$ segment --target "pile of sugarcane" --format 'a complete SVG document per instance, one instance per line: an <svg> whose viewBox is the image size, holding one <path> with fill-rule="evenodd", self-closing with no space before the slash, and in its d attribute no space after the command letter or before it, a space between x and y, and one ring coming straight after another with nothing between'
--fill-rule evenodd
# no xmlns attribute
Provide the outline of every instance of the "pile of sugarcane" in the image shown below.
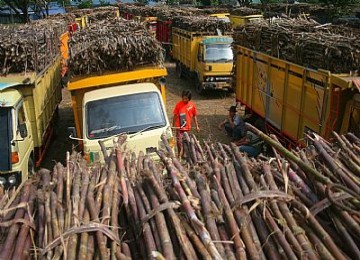
<svg viewBox="0 0 360 260"><path fill-rule="evenodd" d="M19 189L6 192L0 189L1 230L0 259L25 259L33 257L80 259L140 258L173 259L177 258L196 259L321 259L348 259L360 254L359 248L360 242L360 139L353 134L339 135L334 133L334 142L330 143L315 135L307 136L309 145L303 149L287 150L272 136L267 136L247 123L247 128L265 141L273 151L273 158L261 155L256 159L239 152L237 146L206 142L202 146L194 135L184 134L183 144L187 160L184 164L176 158L165 137L161 137L166 149L158 151L163 167L141 152L137 155L125 149L126 135L121 136L114 142L115 149L108 151L101 142L105 166L87 163L78 153L67 154L66 165L56 164L51 172L44 169L39 171L37 177L24 183Z"/></svg>
<svg viewBox="0 0 360 260"><path fill-rule="evenodd" d="M42 20L44 21L15 26L0 25L0 74L5 75L9 73L40 72L53 62L60 50L59 45L59 38L66 28L66 27L62 21L54 21Z"/></svg>
<svg viewBox="0 0 360 260"><path fill-rule="evenodd" d="M327 25L323 26L312 20L302 19L273 19L269 21L267 20L254 21L245 25L239 26L234 32L233 36L235 43L270 55L296 63L303 66L318 69L324 69L332 71L334 73L346 73L358 69L360 65L360 39L355 35L350 39L351 34L337 34L333 33L333 28Z"/></svg>
<svg viewBox="0 0 360 260"><path fill-rule="evenodd" d="M126 13L134 15L132 16L151 17L156 17L161 20L171 20L177 16L189 16L202 14L206 13L206 11L193 7L182 7L165 5L153 6L147 6L132 4L120 4L120 13Z"/></svg>
<svg viewBox="0 0 360 260"><path fill-rule="evenodd" d="M238 8L230 9L230 13L231 15L242 16L255 15L262 14L260 13L262 12L257 9L246 7L240 7Z"/></svg>
<svg viewBox="0 0 360 260"><path fill-rule="evenodd" d="M172 26L193 32L205 32L216 33L217 30L219 30L223 33L227 32L231 32L232 30L231 24L224 21L220 19L218 19L214 17L198 15L199 16L178 16L173 18L172 22Z"/></svg>
<svg viewBox="0 0 360 260"><path fill-rule="evenodd" d="M93 22L95 21L109 19L117 17L119 9L117 7L113 6L107 6L103 7L100 7L95 9L91 9L92 11L91 13L87 14L87 15L89 22Z"/></svg>
<svg viewBox="0 0 360 260"><path fill-rule="evenodd" d="M105 20L92 23L83 30L75 32L72 36L69 42L70 56L70 70L73 75L77 75L95 73L100 73L106 71L131 70L138 66L147 65L157 65L162 66L164 61L163 50L161 46L143 25L137 22L127 20L120 18Z"/></svg>

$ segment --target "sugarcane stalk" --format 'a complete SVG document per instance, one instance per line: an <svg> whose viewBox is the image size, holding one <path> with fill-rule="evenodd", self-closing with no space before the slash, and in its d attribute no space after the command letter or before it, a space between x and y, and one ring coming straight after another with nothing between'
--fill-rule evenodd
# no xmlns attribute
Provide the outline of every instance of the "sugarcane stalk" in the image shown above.
<svg viewBox="0 0 360 260"><path fill-rule="evenodd" d="M335 259L331 254L326 247L313 231L312 229L308 227L305 223L301 223L300 221L302 227L305 231L307 236L312 244L315 249L316 247L317 252L321 258L322 259L328 259L333 260Z"/></svg>
<svg viewBox="0 0 360 260"><path fill-rule="evenodd" d="M356 155L354 154L352 150L349 149L347 145L344 141L337 133L333 131L332 133L333 135L336 139L340 145L341 147L346 153L355 163L356 165L360 166L360 158ZM358 170L357 172L358 176L360 173L359 169L356 170Z"/></svg>
<svg viewBox="0 0 360 260"><path fill-rule="evenodd" d="M234 242L235 249L236 255L238 259L246 259L246 254L243 242L239 234L239 230L240 231L233 214L230 206L226 198L226 196L221 186L219 181L217 180L215 176L213 176L213 181L216 186L216 189L220 199L220 201L224 208L224 212L228 223L232 239Z"/></svg>
<svg viewBox="0 0 360 260"><path fill-rule="evenodd" d="M82 232L80 238L80 243L78 255L78 259L81 260L86 260L87 256L88 244L89 233L87 232ZM87 209L85 210L84 211L83 218L83 222L86 226L89 223L90 219L89 211Z"/></svg>
<svg viewBox="0 0 360 260"><path fill-rule="evenodd" d="M62 164L58 162L56 166L58 170L58 175L56 188L57 202L57 213L59 222L59 226L60 232L63 232L64 230L64 210L62 205L63 201L63 197L64 175L64 168Z"/></svg>
<svg viewBox="0 0 360 260"><path fill-rule="evenodd" d="M26 247L26 241L30 235L30 226L25 224L22 224L19 232L17 241L14 242L16 242L13 255L13 259L19 259L23 256L24 252L24 248ZM35 190L35 186L32 186L30 192L28 204L27 211L25 211L25 215L24 217L25 221L31 221L32 219L32 215L34 211L34 203L36 196Z"/></svg>
<svg viewBox="0 0 360 260"><path fill-rule="evenodd" d="M180 244L181 244L181 248L188 259L198 259L196 255L195 251L189 239L184 231L181 227L180 221L174 210L172 208L168 208L170 209L167 209L167 214L168 213L173 226ZM168 202L168 198L165 191L163 187L159 185L153 174L147 175L146 175L146 176L150 183L153 188L154 191L158 198L161 203L166 203Z"/></svg>
<svg viewBox="0 0 360 260"><path fill-rule="evenodd" d="M31 240L31 236L29 232L26 237L25 243L23 247L22 248L22 253L21 258L16 258L22 260L27 260L31 258L30 253L31 245L32 241Z"/></svg>
<svg viewBox="0 0 360 260"><path fill-rule="evenodd" d="M51 202L50 195L50 191L46 191L45 194L45 211L46 219L45 234L47 235L46 237L45 244L46 242L45 246L49 243L54 239L52 227L51 210L51 206L50 200ZM53 255L53 253L50 249L49 251L46 258L51 259Z"/></svg>
<svg viewBox="0 0 360 260"><path fill-rule="evenodd" d="M333 256L337 259L345 259L345 257L341 252L341 251L334 242L324 229L310 212L306 206L295 200L292 200L291 203L302 215L312 227L316 232L322 240L323 242L327 247Z"/></svg>
<svg viewBox="0 0 360 260"><path fill-rule="evenodd" d="M235 260L236 258L234 252L234 248L233 250L232 244L228 243L224 243L223 248L224 246L226 256L227 257L223 259ZM230 240L227 233L224 225L220 225L218 226L219 234L222 242L223 241L229 242Z"/></svg>
<svg viewBox="0 0 360 260"><path fill-rule="evenodd" d="M152 217L151 219L147 221L149 222L151 228L154 239L155 244L157 249L161 249L161 242L160 237L156 224L155 220ZM150 213L152 209L151 208L150 203L145 193L141 184L142 183L138 183L137 186L136 186L143 203L145 210L146 214L148 214Z"/></svg>
<svg viewBox="0 0 360 260"><path fill-rule="evenodd" d="M291 229L296 235L296 237L298 240L301 246L306 254L306 257L310 259L315 259L317 258L310 244L309 244L307 239L302 229L298 226L296 221L293 217L289 209L286 204L286 203L280 201L278 204L282 213ZM265 177L267 181L267 183L273 191L274 190L279 190L271 174L270 169L270 165L264 163L263 168L265 173Z"/></svg>
<svg viewBox="0 0 360 260"><path fill-rule="evenodd" d="M299 243L292 232L291 231L285 219L280 211L278 204L275 200L271 200L270 202L271 210L276 218L278 222L282 227L286 238L294 249L296 255L300 258L302 257L302 249ZM263 176L261 176L261 183L263 187L267 187L267 182L266 184L264 179L263 181Z"/></svg>
<svg viewBox="0 0 360 260"><path fill-rule="evenodd" d="M316 140L315 139L314 144L320 155L331 170L331 171L336 173L337 175L343 179L344 183L354 191L359 194L360 194L360 187L355 184L342 169L337 166L333 159L325 150L322 145L321 141Z"/></svg>
<svg viewBox="0 0 360 260"><path fill-rule="evenodd" d="M121 242L121 251L125 253L124 254L128 257L131 258L131 252L129 247L127 243L123 242L122 244Z"/></svg>
<svg viewBox="0 0 360 260"><path fill-rule="evenodd" d="M74 163L71 161L70 160L70 154L68 151L66 154L66 212L65 217L64 230L68 230L66 229L70 228L71 222L71 179L70 163Z"/></svg>
<svg viewBox="0 0 360 260"><path fill-rule="evenodd" d="M99 222L98 217L97 211L94 199L93 188L89 189L87 197L87 203L91 219L94 222ZM106 246L103 233L97 230L96 234L96 238L100 253L100 255L101 259L106 260L104 259L109 259L107 252ZM96 178L92 177L90 183L91 187L95 187L95 179Z"/></svg>
<svg viewBox="0 0 360 260"><path fill-rule="evenodd" d="M191 227L186 221L187 220L182 219L181 223L189 237L192 241L201 257L201 259L212 259L212 258L206 248L201 241L195 232Z"/></svg>
<svg viewBox="0 0 360 260"><path fill-rule="evenodd" d="M85 208L86 197L88 189L89 183L89 173L84 160L83 163L81 165L82 170L81 185L80 196L79 207L78 211L79 219L80 220L82 221L84 216Z"/></svg>
<svg viewBox="0 0 360 260"><path fill-rule="evenodd" d="M154 238L149 223L145 222L142 226L142 232L144 239L144 243L147 250L147 257L150 259L153 251L157 251ZM138 189L134 189L134 193L136 201L136 203L138 207L139 216L141 219L145 218L146 214L146 213L143 202L139 193Z"/></svg>
<svg viewBox="0 0 360 260"><path fill-rule="evenodd" d="M337 228L337 229L341 235L342 238L345 243L344 244L345 248L348 248L349 252L349 255L360 256L360 251L356 243L351 236L339 219L335 217L333 220Z"/></svg>
<svg viewBox="0 0 360 260"><path fill-rule="evenodd" d="M259 206L262 212L264 212L265 219L267 222L270 229L275 235L277 239L277 240L283 249L286 254L287 257L291 259L296 259L296 256L290 246L283 234L274 220L270 213L268 209L266 208L261 204ZM252 191L258 191L258 187L255 182L250 172L246 159L242 156L237 148L234 144L230 144L234 152L236 158L240 165L242 169L243 175L248 185Z"/></svg>
<svg viewBox="0 0 360 260"><path fill-rule="evenodd" d="M326 177L325 177L315 169L310 166L302 161L302 160L289 151L280 144L259 130L248 123L245 123L246 127L261 138L270 145L274 147L286 158L293 161L305 172L307 172L313 175L319 181L326 184L330 182L330 180ZM231 143L232 149L235 149L236 145L232 144Z"/></svg>
<svg viewBox="0 0 360 260"><path fill-rule="evenodd" d="M203 175L197 173L196 177L196 181L200 195L203 215L205 216L205 223L208 230L213 241L220 241L220 236L215 219L215 218L212 211L211 201L211 197L208 185L207 184ZM219 253L224 260L225 258L225 251L223 245L220 243L215 243L215 245Z"/></svg>
<svg viewBox="0 0 360 260"><path fill-rule="evenodd" d="M187 185L191 191L191 194L197 198L200 199L200 196L198 191L197 191L195 183L192 180L189 176L187 172L181 164L177 158L173 158L172 160L175 166L180 172L185 179L185 181Z"/></svg>
<svg viewBox="0 0 360 260"><path fill-rule="evenodd" d="M95 199L97 214L101 213L100 212L101 207L103 199L104 188L108 175L109 167L109 163L102 168L100 173L101 173L99 182L98 183L96 186L97 186L97 190Z"/></svg>
<svg viewBox="0 0 360 260"><path fill-rule="evenodd" d="M194 210L191 205L191 204L186 195L177 177L178 173L177 169L173 166L171 159L164 160L164 155L158 150L159 157L164 161L167 168L170 176L171 176L173 185L180 197L184 210L188 216L193 226L197 232L200 236L207 249L210 253L213 258L218 259L222 259L212 241L210 236L204 225L197 217Z"/></svg>
<svg viewBox="0 0 360 260"><path fill-rule="evenodd" d="M111 209L111 229L118 239L119 239L119 234L117 229L119 225L118 221L119 205L120 199L120 195L118 191L119 183L119 179L116 177L114 181L113 189L112 193L113 193L112 197L113 197ZM117 250L120 249L115 241L111 241L111 254L112 258L115 258L117 254ZM121 252L122 251L118 252L121 253Z"/></svg>
<svg viewBox="0 0 360 260"><path fill-rule="evenodd" d="M41 248L44 247L45 225L45 218L46 220L45 211L45 202L44 193L42 189L38 189L37 191L37 195L36 199L38 207L38 212L36 220L37 220L36 228L37 232L37 246Z"/></svg>
<svg viewBox="0 0 360 260"><path fill-rule="evenodd" d="M123 158L120 148L121 144L125 142L126 138L126 136L120 136L118 140L117 146L116 148L117 166L118 171L120 175L120 185L121 187L124 204L127 205L129 201L127 190L125 177L126 175Z"/></svg>
<svg viewBox="0 0 360 260"><path fill-rule="evenodd" d="M252 238L249 225L249 214L248 214L242 209L236 208L234 211L235 218L238 225L240 229L242 239L245 244L246 251L248 252L248 256L252 259L260 259L260 255L259 252L256 247ZM225 194L227 199L227 203L229 206L234 203L235 200L230 187L228 178L224 168L221 164L221 170L220 168L222 179L222 184L223 190Z"/></svg>
<svg viewBox="0 0 360 260"><path fill-rule="evenodd" d="M116 164L112 156L109 160L109 167L108 174L104 188L103 193L102 208L101 213L102 219L102 223L109 226L111 214L111 202L113 198L113 194L112 192L115 180L116 170ZM106 245L107 243L107 237L104 237L104 241Z"/></svg>
<svg viewBox="0 0 360 260"><path fill-rule="evenodd" d="M72 189L72 226L76 226L77 227L80 225L79 220L79 214L78 210L79 210L80 193L81 179L81 169L79 165L75 168L74 175ZM67 250L67 257L69 257L69 259L75 259L76 257L76 250L77 246L78 238L76 234L72 234L69 239L68 241Z"/></svg>
<svg viewBox="0 0 360 260"><path fill-rule="evenodd" d="M18 231L20 227L20 224L14 224L9 228L4 244L3 242L2 250L0 254L0 259L12 259L13 250L15 245L15 240L17 236ZM21 194L20 203L28 203L29 201L31 189L31 184L29 181L23 186ZM23 208L19 208L16 212L14 218L16 220L18 219L22 219L25 213L25 209Z"/></svg>
<svg viewBox="0 0 360 260"><path fill-rule="evenodd" d="M167 227L165 218L162 212L158 212L155 216L156 225L158 230L161 241L161 246L163 254L166 260L167 259L176 259L176 258L171 240L171 238ZM152 208L156 209L159 208L160 204L151 186L147 184L147 189L150 196L150 200L152 205Z"/></svg>

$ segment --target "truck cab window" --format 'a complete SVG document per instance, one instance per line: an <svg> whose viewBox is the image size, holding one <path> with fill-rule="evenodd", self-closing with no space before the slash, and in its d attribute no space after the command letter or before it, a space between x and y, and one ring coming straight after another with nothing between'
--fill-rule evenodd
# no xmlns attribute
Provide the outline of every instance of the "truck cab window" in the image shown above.
<svg viewBox="0 0 360 260"><path fill-rule="evenodd" d="M18 108L17 111L17 119L18 123L17 130L20 134L21 137L23 138L27 137L27 131L26 122L26 118L24 108L22 103Z"/></svg>
<svg viewBox="0 0 360 260"><path fill-rule="evenodd" d="M232 62L233 60L233 53L230 44L212 44L210 45L206 45L205 58L206 61L216 63Z"/></svg>
<svg viewBox="0 0 360 260"><path fill-rule="evenodd" d="M161 103L161 98L157 93L153 92L154 93L142 93L130 95L109 98L90 102L86 105L87 121L88 128L87 133L88 138L91 139L105 138L116 134L125 133L131 134L145 129L149 130L153 129L160 128L166 125L165 112L162 108Z"/></svg>
<svg viewBox="0 0 360 260"><path fill-rule="evenodd" d="M204 45L202 44L199 45L198 54L198 61L204 61Z"/></svg>

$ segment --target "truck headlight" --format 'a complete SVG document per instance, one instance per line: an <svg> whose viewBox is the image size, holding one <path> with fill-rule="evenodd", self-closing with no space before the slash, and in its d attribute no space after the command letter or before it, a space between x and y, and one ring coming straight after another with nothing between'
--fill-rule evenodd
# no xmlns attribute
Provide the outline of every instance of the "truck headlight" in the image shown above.
<svg viewBox="0 0 360 260"><path fill-rule="evenodd" d="M6 179L4 177L0 177L0 184L4 186L5 186L6 182Z"/></svg>
<svg viewBox="0 0 360 260"><path fill-rule="evenodd" d="M9 184L12 186L17 185L17 180L15 176L13 175L14 176L10 176L8 180Z"/></svg>

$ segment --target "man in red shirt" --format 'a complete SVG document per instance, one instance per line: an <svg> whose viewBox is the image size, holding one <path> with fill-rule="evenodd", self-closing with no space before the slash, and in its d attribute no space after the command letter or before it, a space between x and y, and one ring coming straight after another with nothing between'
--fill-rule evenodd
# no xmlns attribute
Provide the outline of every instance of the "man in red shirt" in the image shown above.
<svg viewBox="0 0 360 260"><path fill-rule="evenodd" d="M182 100L177 103L174 109L173 114L173 125L176 129L176 133L178 153L179 158L183 158L182 157L184 153L182 142L183 134L185 132L190 132L191 128L192 119L194 119L196 129L199 133L200 129L198 125L196 105L191 101L191 90L183 90L182 95Z"/></svg>

